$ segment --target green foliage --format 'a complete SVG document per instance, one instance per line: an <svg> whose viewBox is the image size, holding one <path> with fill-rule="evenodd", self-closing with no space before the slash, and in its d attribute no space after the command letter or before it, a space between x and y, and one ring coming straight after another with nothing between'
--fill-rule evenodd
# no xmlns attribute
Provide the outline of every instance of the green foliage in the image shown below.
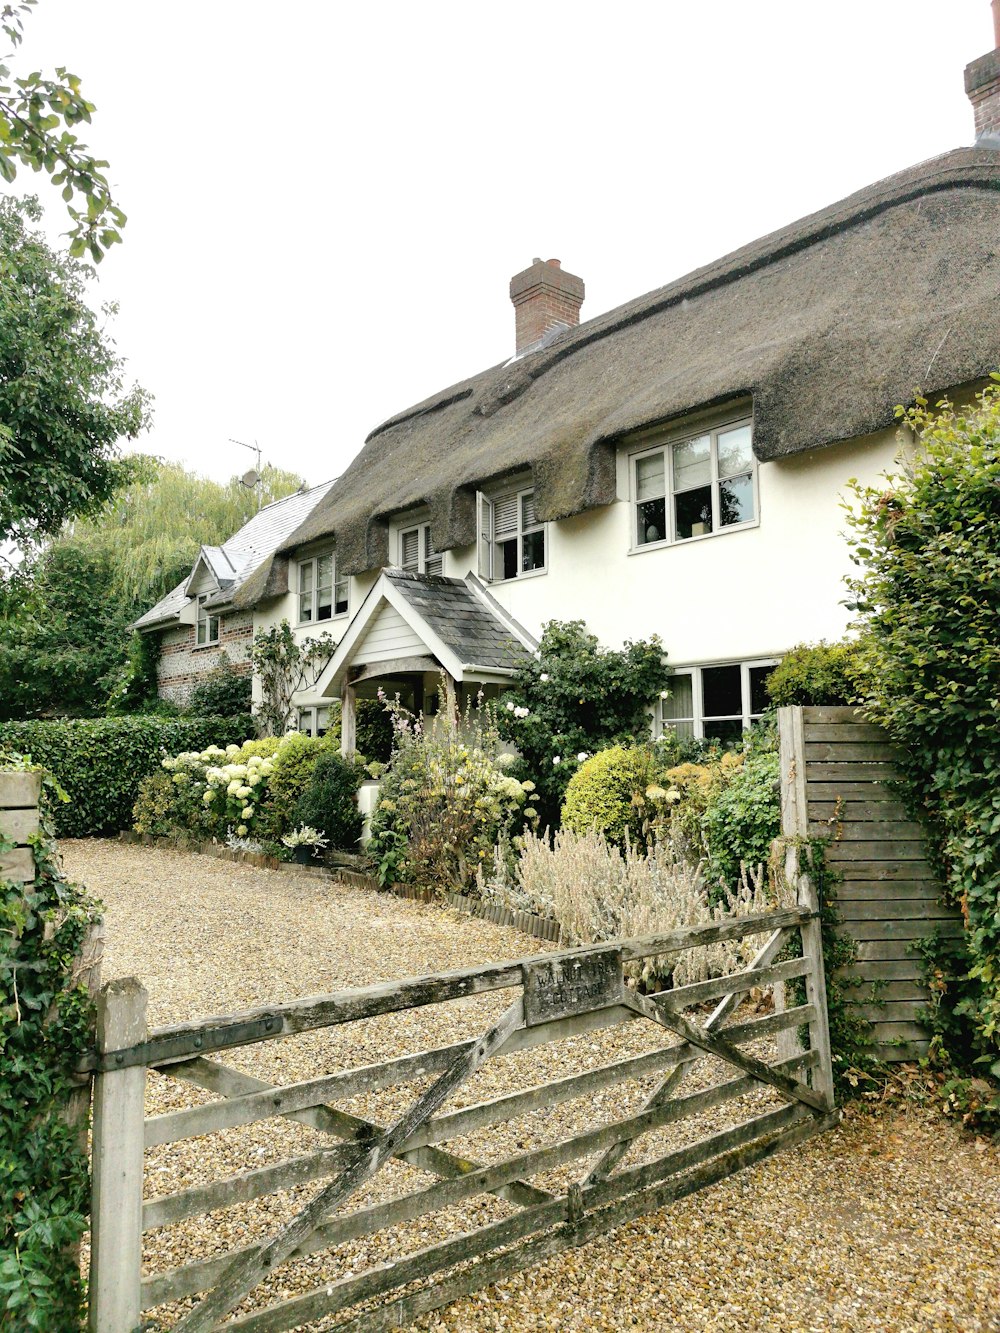
<svg viewBox="0 0 1000 1333"><path fill-rule="evenodd" d="M258 630L254 637L251 655L253 671L260 684L261 698L254 712L259 731L265 735L283 735L292 717L294 695L304 687L313 684L332 657L337 644L328 633L297 642L287 619L283 619L278 626Z"/></svg>
<svg viewBox="0 0 1000 1333"><path fill-rule="evenodd" d="M163 755L201 747L215 740L242 742L250 725L249 718L206 718L194 719L142 716L89 720L10 722L0 724L0 745L30 756L54 775L71 799L57 811L56 822L59 837L84 837L116 833L132 825L132 811L142 779L159 768Z"/></svg>
<svg viewBox="0 0 1000 1333"><path fill-rule="evenodd" d="M389 765L382 778L367 851L376 866L380 883L407 879L440 892L462 892L473 888L479 867L492 857L495 844L508 839L526 804L526 818L534 819L532 783L522 784L504 771L511 756L505 755L490 706L468 707L460 723L444 713L429 719L414 717L398 704L391 705L396 742Z"/></svg>
<svg viewBox="0 0 1000 1333"><path fill-rule="evenodd" d="M731 892L740 881L742 863L751 868L769 862L772 842L781 832L779 758L774 739L768 749L760 738L754 738L741 766L733 769L727 781L716 786L709 799L701 821L708 858L706 876L714 896L721 889Z"/></svg>
<svg viewBox="0 0 1000 1333"><path fill-rule="evenodd" d="M647 822L647 791L657 780L656 768L651 748L615 746L598 752L584 761L569 780L561 815L562 827L579 834L597 830L612 846L623 847L627 842L637 848L645 845L644 826Z"/></svg>
<svg viewBox="0 0 1000 1333"><path fill-rule="evenodd" d="M122 363L100 317L85 303L84 269L76 262L53 252L40 234L29 229L39 218L38 202L0 199L0 422L6 437L0 436L0 538L28 545L56 532L66 519L96 510L131 473L133 464L116 456L116 444L121 436L135 437L147 422L148 399L141 389L124 390Z"/></svg>
<svg viewBox="0 0 1000 1333"><path fill-rule="evenodd" d="M860 679L863 675L864 645L856 640L845 640L838 643L799 644L792 648L766 679L766 688L772 705L835 706L847 705L858 702Z"/></svg>
<svg viewBox="0 0 1000 1333"><path fill-rule="evenodd" d="M622 650L603 649L581 621L549 621L544 627L538 654L518 670L513 689L497 716L502 735L514 743L523 758L526 772L537 786L542 821L555 827L570 778L578 766L598 748L648 739L650 728L649 708L654 698L670 684L662 646L657 635L646 641L627 642Z"/></svg>
<svg viewBox="0 0 1000 1333"><path fill-rule="evenodd" d="M195 717L214 716L233 716L239 714L249 714L251 710L251 678L249 674L236 668L224 651L219 653L216 666L192 690L186 711Z"/></svg>
<svg viewBox="0 0 1000 1333"><path fill-rule="evenodd" d="M344 758L336 751L328 749L319 755L313 767L309 783L296 805L295 820L297 824L310 826L324 836L332 849L356 851L363 823L355 797L363 775L363 768L360 764Z"/></svg>
<svg viewBox="0 0 1000 1333"><path fill-rule="evenodd" d="M78 126L90 123L95 106L82 95L80 79L63 67L56 68L54 80L36 70L18 78L12 74L5 55L0 64L0 179L9 184L15 179L19 165L47 173L53 185L59 188L72 223L70 252L75 258L87 254L98 263L109 247L119 242L126 216L114 201L104 169L109 163L95 158L77 135ZM23 35L23 21L38 0L11 0L0 7L0 30L13 49L20 45Z"/></svg>
<svg viewBox="0 0 1000 1333"><path fill-rule="evenodd" d="M313 772L320 755L332 749L333 742L326 737L316 738L297 733L290 733L281 739L273 757L273 767L257 828L258 836L275 842L295 827L297 805L310 783Z"/></svg>
<svg viewBox="0 0 1000 1333"><path fill-rule="evenodd" d="M860 570L852 585L853 604L869 637L871 666L866 712L886 727L902 754L899 764L910 808L924 823L952 898L965 910L970 964L955 1010L972 1021L978 1035L977 1055L987 1067L996 1060L1000 1039L1000 730L1000 635L996 630L1000 597L1000 377L996 376L968 413L943 402L932 412L920 397L911 411L897 410L914 442L913 455L882 489L856 487L857 513L852 516L852 556Z"/></svg>
<svg viewBox="0 0 1000 1333"><path fill-rule="evenodd" d="M356 704L356 752L369 762L388 763L391 756L393 741L393 730L391 716L381 701L377 700L359 699Z"/></svg>
<svg viewBox="0 0 1000 1333"><path fill-rule="evenodd" d="M81 1282L73 1246L82 1238L89 1201L88 1163L76 1130L62 1118L68 1099L76 1089L70 1070L89 1045L92 1011L86 992L74 977L74 962L89 924L99 918L99 905L79 886L67 883L58 866L50 816L51 783L45 785L41 810L43 830L34 843L35 881L22 886L0 879L0 1327L6 1329L67 1330L81 1327ZM0 768L25 768L25 763L6 754ZM10 846L0 841L0 852Z"/></svg>
<svg viewBox="0 0 1000 1333"><path fill-rule="evenodd" d="M256 500L235 479L225 486L190 474L178 465L141 457L135 464L137 474L95 517L78 521L0 580L0 720L57 715L84 716L145 711L156 702L157 635L131 635L128 625L188 575L201 544L217 545L237 531L256 511ZM285 495L297 489L300 480L292 474L263 469L267 494ZM250 710L244 698L218 708L223 715Z"/></svg>

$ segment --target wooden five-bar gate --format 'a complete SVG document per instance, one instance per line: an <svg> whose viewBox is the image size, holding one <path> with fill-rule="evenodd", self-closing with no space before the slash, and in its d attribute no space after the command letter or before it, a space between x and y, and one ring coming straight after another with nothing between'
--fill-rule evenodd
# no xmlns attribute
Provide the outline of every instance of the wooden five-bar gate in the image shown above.
<svg viewBox="0 0 1000 1333"><path fill-rule="evenodd" d="M110 982L100 995L95 1071L90 1327L98 1333L132 1333L151 1310L155 1327L271 1333L344 1314L335 1327L360 1333L403 1326L428 1311L704 1187L836 1124L819 923L810 880L800 878L798 906L606 946L564 950L461 971L409 979L146 1032L144 990L134 978ZM219 1059L220 1053L343 1024L364 1024L426 1006L471 1003L469 997L502 991L484 1029L464 1040L284 1085L271 1084ZM272 1117L290 1117L324 1136L312 1152L144 1199L144 1154L195 1136L216 1135ZM244 1223L241 1243L159 1269L156 1243L146 1249L154 1271L142 1272L143 1234L268 1197L284 1198L286 1208L268 1234ZM641 960L763 935L750 964L734 974L643 996L629 980ZM593 1033L633 1022L645 1027L621 1032L647 1039L642 1051L542 1081L516 1082L519 1053L562 1045L598 1049ZM143 1099L148 1069L211 1093L213 1099L146 1117ZM511 1056L514 1063L499 1095L475 1098L475 1079ZM361 1200L401 1163L409 1167L418 1187ZM388 1090L397 1100L389 1116L360 1115L343 1104ZM351 1243L380 1232L387 1260L366 1265ZM281 1274L315 1255L312 1285L298 1277L289 1293ZM761 997L788 984L793 1004L771 1008ZM571 1103L578 1109L572 1134L559 1126ZM800 1034L792 1054L775 1039L788 1032ZM417 1248L402 1244L419 1220ZM470 1200L487 1209L468 1224ZM491 1151L489 1135L499 1131L504 1147ZM458 1212L457 1229L441 1233Z"/></svg>

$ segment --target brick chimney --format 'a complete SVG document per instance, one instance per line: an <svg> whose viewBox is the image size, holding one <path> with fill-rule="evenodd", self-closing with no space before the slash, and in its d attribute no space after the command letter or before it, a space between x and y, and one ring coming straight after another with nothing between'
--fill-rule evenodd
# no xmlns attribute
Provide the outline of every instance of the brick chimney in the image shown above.
<svg viewBox="0 0 1000 1333"><path fill-rule="evenodd" d="M1000 148L1000 0L992 0L995 45L992 51L969 64L965 70L965 89L974 109L976 142L991 147Z"/></svg>
<svg viewBox="0 0 1000 1333"><path fill-rule="evenodd" d="M562 270L558 259L543 260L535 258L530 267L515 275L510 281L510 296L515 308L516 332L516 356L520 355L540 342L550 331L578 325L580 308L585 296L584 281L578 277Z"/></svg>

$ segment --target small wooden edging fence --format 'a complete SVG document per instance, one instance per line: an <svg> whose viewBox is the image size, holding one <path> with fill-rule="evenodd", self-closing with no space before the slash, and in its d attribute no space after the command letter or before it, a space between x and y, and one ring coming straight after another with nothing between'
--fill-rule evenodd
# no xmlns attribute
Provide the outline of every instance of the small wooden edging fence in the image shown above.
<svg viewBox="0 0 1000 1333"><path fill-rule="evenodd" d="M90 1327L93 1333L133 1333L144 1311L187 1299L189 1305L172 1326L187 1333L218 1328L271 1333L344 1312L337 1329L365 1333L402 1326L415 1317L710 1184L836 1124L818 913L809 878L801 876L797 907L610 945L549 953L461 971L404 980L146 1032L146 993L134 978L112 982L100 993L97 1047L86 1067L95 1073ZM284 1086L270 1085L216 1059L221 1051L503 990L514 991L511 1002L477 1037ZM271 1118L289 1116L331 1137L318 1151L143 1201L144 1149ZM142 1232L274 1194L314 1180L324 1183L274 1234L223 1254L208 1254L167 1271L142 1273ZM516 1054L638 1020L671 1042L565 1076L441 1109L483 1067ZM767 936L749 966L734 974L643 997L628 986L626 969L637 961L759 935ZM258 1293L256 1307L226 1318L281 1265L339 1245L380 1231L392 1242L392 1261L333 1275L303 1294L272 1299L273 1289ZM468 1159L469 1137L576 1100L585 1118L572 1134L489 1161ZM442 1218L467 1201L484 1201L505 1214L399 1255L395 1229L416 1218ZM217 1094L212 1102L145 1118L144 1089L148 1069ZM436 1176L435 1182L345 1212L342 1206L394 1161ZM408 1107L381 1122L350 1113L336 1103L419 1081ZM782 986L794 978L804 989L801 1004L762 1017L734 1013L750 989ZM744 1118L694 1140L659 1139L720 1106ZM679 1083L702 1061L731 1073L678 1096ZM808 1032L808 1046L782 1060L771 1039L791 1031ZM708 1016L684 1012L716 1000ZM628 1085L639 1100L623 1110Z"/></svg>
<svg viewBox="0 0 1000 1333"><path fill-rule="evenodd" d="M917 941L936 932L948 937L962 934L961 913L941 903L941 890L926 857L922 828L909 819L898 792L897 755L885 730L869 723L852 707L782 707L778 716L782 771L782 833L788 839L821 838L827 840L825 856L840 880L834 887L834 905L841 922L837 929L849 935L857 946L857 960L844 974L862 983L848 1002L873 1025L874 1055L888 1061L913 1059L927 1052L930 1034L921 1019L930 999L916 947Z"/></svg>

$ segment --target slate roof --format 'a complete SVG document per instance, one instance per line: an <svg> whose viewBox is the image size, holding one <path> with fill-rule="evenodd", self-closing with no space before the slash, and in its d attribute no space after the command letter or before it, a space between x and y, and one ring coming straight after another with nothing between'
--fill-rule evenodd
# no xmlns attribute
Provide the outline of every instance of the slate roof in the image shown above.
<svg viewBox="0 0 1000 1333"><path fill-rule="evenodd" d="M265 506L228 540L218 547L203 547L190 575L134 623L132 628L141 630L161 627L175 620L192 599L186 592L197 565L204 560L219 585L219 591L211 596L205 604L213 610L225 608L244 609L254 605L264 593L272 579L275 551L329 493L335 481L328 481L309 489L300 491ZM276 588L275 593L287 590L287 561L278 561L278 572L285 571L285 584Z"/></svg>
<svg viewBox="0 0 1000 1333"><path fill-rule="evenodd" d="M384 576L402 595L408 604L464 666L474 666L509 672L526 660L537 645L536 640L498 605L474 575L465 580L431 575L422 575L394 568L384 570Z"/></svg>
<svg viewBox="0 0 1000 1333"><path fill-rule="evenodd" d="M388 565L388 521L392 515L427 504L436 550L472 545L476 538L475 491L482 483L531 468L539 519L556 520L615 499L615 444L629 432L742 399L752 401L755 453L767 461L873 432L892 424L895 404L911 401L918 386L929 395L985 378L1000 362L1000 151L961 148L897 174L561 336L548 346L445 389L379 426L325 501L281 544L284 551L306 541L334 537L341 573L357 574Z"/></svg>

